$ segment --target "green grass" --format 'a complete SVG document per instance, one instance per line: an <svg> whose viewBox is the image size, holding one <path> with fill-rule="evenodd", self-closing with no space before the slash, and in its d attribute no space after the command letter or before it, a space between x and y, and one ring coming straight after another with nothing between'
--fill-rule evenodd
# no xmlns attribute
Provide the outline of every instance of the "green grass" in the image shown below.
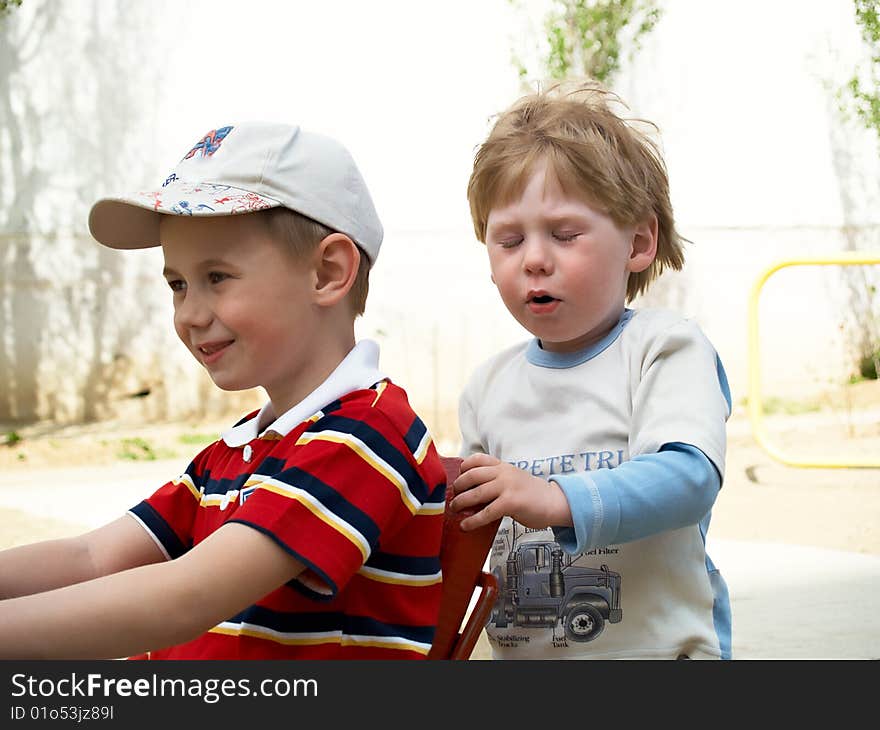
<svg viewBox="0 0 880 730"><path fill-rule="evenodd" d="M117 457L124 460L143 461L150 461L162 458L173 458L178 454L168 449L160 449L154 448L150 442L142 438L136 437L122 439L120 443L121 449L117 453Z"/></svg>
<svg viewBox="0 0 880 730"><path fill-rule="evenodd" d="M217 435L213 433L204 434L196 433L188 433L179 435L177 440L182 444L187 445L207 445L217 440Z"/></svg>

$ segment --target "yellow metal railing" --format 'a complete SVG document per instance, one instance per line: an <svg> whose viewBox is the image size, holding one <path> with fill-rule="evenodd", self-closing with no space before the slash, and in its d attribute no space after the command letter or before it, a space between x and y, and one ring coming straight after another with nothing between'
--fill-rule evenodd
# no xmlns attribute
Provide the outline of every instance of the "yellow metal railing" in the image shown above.
<svg viewBox="0 0 880 730"><path fill-rule="evenodd" d="M880 264L880 254L872 254L865 252L845 252L830 256L804 257L779 261L764 270L756 280L750 293L748 307L748 359L749 381L748 409L752 433L759 446L775 459L790 466L812 468L880 468L880 455L864 459L846 461L824 460L808 460L787 454L768 440L764 422L763 401L761 389L758 318L760 293L762 288L773 273L785 267L796 266L839 265L873 265Z"/></svg>

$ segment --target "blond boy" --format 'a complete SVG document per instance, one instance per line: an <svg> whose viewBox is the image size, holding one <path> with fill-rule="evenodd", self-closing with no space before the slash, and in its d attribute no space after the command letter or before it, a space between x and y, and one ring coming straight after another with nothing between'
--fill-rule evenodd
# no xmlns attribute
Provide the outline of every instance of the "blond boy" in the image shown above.
<svg viewBox="0 0 880 730"><path fill-rule="evenodd" d="M535 338L496 355L475 371L460 400L463 472L455 482L454 510L477 510L461 524L468 530L504 516L490 559L502 590L487 629L495 658L730 658L730 607L725 583L705 552L705 535L723 474L730 395L719 357L696 323L668 310L626 308L665 268L680 269L683 263L682 242L675 229L665 166L651 141L612 110L610 95L592 85L564 85L527 96L502 113L476 155L468 193L476 235L486 246L493 280L508 310Z"/></svg>

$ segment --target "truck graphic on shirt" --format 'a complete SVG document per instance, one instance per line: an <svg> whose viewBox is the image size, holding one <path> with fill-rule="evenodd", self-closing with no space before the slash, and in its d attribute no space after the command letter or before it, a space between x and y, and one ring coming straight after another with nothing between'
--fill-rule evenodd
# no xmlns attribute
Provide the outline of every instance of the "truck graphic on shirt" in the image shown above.
<svg viewBox="0 0 880 730"><path fill-rule="evenodd" d="M562 622L566 639L577 642L592 641L601 633L606 623L621 622L620 594L621 576L604 565L597 569L572 565L570 558L565 557L558 543L550 541L520 543L508 553L505 577L497 567L495 575L499 585L499 595L489 622L502 629L511 624L518 627L554 627Z"/></svg>

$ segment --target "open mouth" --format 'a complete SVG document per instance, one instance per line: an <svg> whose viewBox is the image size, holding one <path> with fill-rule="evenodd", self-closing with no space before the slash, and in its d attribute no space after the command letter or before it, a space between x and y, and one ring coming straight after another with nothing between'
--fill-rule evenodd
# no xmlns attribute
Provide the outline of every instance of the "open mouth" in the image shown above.
<svg viewBox="0 0 880 730"><path fill-rule="evenodd" d="M557 307L561 300L553 296L542 290L536 290L528 292L526 306L535 314L542 315L552 313Z"/></svg>

